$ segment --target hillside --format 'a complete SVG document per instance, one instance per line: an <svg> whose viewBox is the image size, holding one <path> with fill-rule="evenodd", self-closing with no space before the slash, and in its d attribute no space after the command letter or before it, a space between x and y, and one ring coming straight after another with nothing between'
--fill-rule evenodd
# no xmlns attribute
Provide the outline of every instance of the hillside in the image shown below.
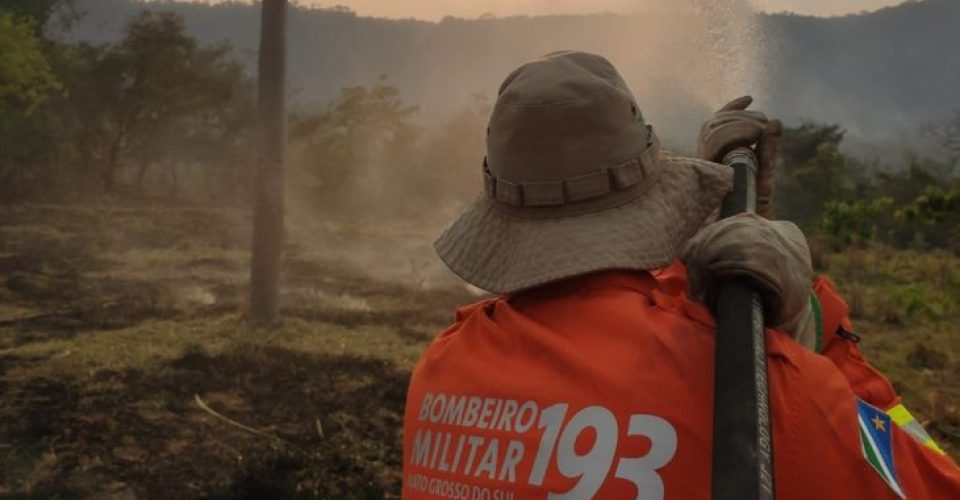
<svg viewBox="0 0 960 500"><path fill-rule="evenodd" d="M345 85L371 82L384 74L399 87L409 101L421 105L429 118L465 101L475 91L493 95L502 76L520 62L550 51L566 48L593 50L609 56L621 67L651 118L684 144L693 138L689 130L707 110L734 93L754 93L764 108L792 122L804 119L841 123L854 137L876 142L892 137L915 136L919 123L940 118L960 105L960 53L953 49L960 44L960 3L952 0L924 0L865 14L831 18L820 18L781 14L755 16L734 12L736 18L721 21L739 36L731 46L720 47L708 32L716 28L703 7L694 6L684 13L655 12L634 16L608 14L467 20L448 18L438 23L358 17L349 11L294 8L290 25L291 88L299 105L326 101ZM203 5L161 1L144 4L133 0L78 0L79 9L87 13L69 36L88 41L107 41L118 37L127 19L143 7L182 13L192 34L204 42L230 41L244 60L253 64L256 54L258 8L242 3ZM749 78L727 76L725 85L717 85L718 72L725 72L721 58L729 55L747 62L757 59Z"/></svg>
<svg viewBox="0 0 960 500"><path fill-rule="evenodd" d="M843 124L855 135L869 136L874 130L913 134L917 122L940 118L960 105L960 54L954 49L960 41L960 3L952 0L930 0L907 3L868 14L826 19L792 16L769 16L768 21L771 31L778 35L775 93L775 109L790 117L798 116Z"/></svg>

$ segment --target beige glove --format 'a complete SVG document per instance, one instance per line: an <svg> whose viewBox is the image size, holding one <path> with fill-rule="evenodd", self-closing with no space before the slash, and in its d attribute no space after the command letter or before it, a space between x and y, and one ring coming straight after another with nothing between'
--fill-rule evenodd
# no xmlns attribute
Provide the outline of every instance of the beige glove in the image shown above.
<svg viewBox="0 0 960 500"><path fill-rule="evenodd" d="M764 304L764 317L767 325L785 331L811 350L815 349L815 325L810 299L811 288L814 275L806 239L798 227L790 222L768 220L751 213L746 213L724 219L704 228L688 242L683 252L682 259L688 269L691 299L703 303L715 311L718 282L731 278L747 278L755 284Z"/></svg>
<svg viewBox="0 0 960 500"><path fill-rule="evenodd" d="M753 101L752 97L744 96L730 102L715 113L703 124L698 140L697 157L708 161L721 162L725 154L738 147L753 147L758 159L757 186L757 205L756 212L763 217L772 218L774 179L775 166L779 156L779 147L782 136L782 123L778 120L768 120L763 113L745 110Z"/></svg>

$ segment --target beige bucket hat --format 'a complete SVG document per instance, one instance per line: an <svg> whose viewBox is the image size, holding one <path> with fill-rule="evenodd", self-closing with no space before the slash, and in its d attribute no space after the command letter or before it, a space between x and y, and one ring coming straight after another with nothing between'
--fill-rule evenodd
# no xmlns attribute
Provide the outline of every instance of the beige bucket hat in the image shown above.
<svg viewBox="0 0 960 500"><path fill-rule="evenodd" d="M435 242L436 251L452 271L471 284L494 293L510 293L581 274L610 269L650 270L665 266L677 258L684 246L732 187L732 169L710 162L664 154L651 126L646 124L634 97L613 65L600 55L569 51L554 53L524 65L510 74L500 88L487 133L487 154L483 163L484 191Z"/></svg>

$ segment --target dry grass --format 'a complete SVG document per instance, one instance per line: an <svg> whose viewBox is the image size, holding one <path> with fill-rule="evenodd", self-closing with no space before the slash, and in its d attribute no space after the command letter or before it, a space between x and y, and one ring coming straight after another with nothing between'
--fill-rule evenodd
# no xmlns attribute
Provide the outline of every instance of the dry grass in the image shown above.
<svg viewBox="0 0 960 500"><path fill-rule="evenodd" d="M857 332L863 340L861 346L868 359L892 381L908 407L924 424L944 449L954 456L960 455L960 334L957 327L960 322L960 259L948 251L923 252L899 251L882 245L868 248L850 248L834 253L822 253L818 259L824 272L832 277L852 307Z"/></svg>
<svg viewBox="0 0 960 500"><path fill-rule="evenodd" d="M463 287L413 287L369 276L369 272L294 245L287 249L284 291L285 319L281 327L267 331L249 330L244 320L246 261L243 213L226 211L37 207L4 209L0 236L0 423L0 496L225 497L384 497L399 492L400 431L408 372L431 335L446 324L455 305L471 299ZM224 423L195 404L197 394L216 412L279 439L271 439Z"/></svg>

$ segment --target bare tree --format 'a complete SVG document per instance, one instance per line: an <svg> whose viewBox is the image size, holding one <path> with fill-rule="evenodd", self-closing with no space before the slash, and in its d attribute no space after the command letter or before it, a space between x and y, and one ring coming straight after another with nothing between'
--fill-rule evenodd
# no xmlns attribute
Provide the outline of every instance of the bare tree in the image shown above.
<svg viewBox="0 0 960 500"><path fill-rule="evenodd" d="M251 293L250 318L253 325L268 326L277 323L279 306L278 294L284 218L284 174L286 133L285 84L286 62L286 0L261 0L261 32L258 74L257 157L255 179L251 273Z"/></svg>

